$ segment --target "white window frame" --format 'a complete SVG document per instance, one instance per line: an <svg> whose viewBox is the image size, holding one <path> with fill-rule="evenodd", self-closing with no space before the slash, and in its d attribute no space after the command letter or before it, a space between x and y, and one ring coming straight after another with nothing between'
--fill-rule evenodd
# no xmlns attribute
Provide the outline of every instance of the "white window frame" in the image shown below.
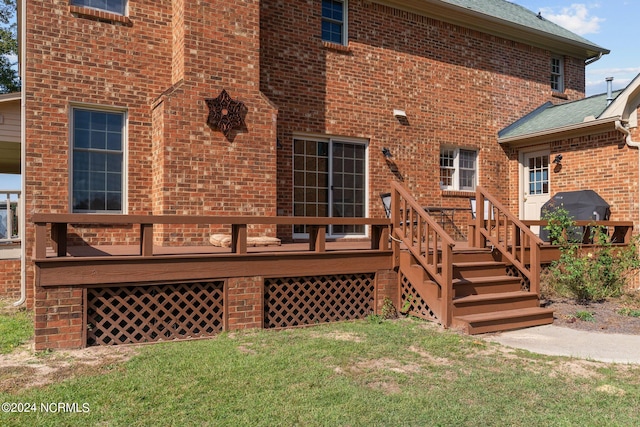
<svg viewBox="0 0 640 427"><path fill-rule="evenodd" d="M446 146L442 146L440 150L440 161L439 176L441 176L441 172L444 167L442 165L442 156L444 151L449 151L453 152L453 165L445 168L452 170L451 181L452 181L451 185L447 185L442 181L440 181L440 186L441 190L458 191L474 191L478 184L479 166L478 158L479 153L477 149L461 147ZM460 183L461 177L460 171L463 169L460 164L460 151L471 152L475 153L474 164L474 169L463 168L469 170L473 170L474 174L473 187L461 187Z"/></svg>
<svg viewBox="0 0 640 427"><path fill-rule="evenodd" d="M128 194L127 187L128 177L127 173L128 169L128 111L124 108L91 104L71 104L69 110L69 188L69 211L73 213L83 213L126 214L128 211ZM115 113L123 115L122 144L121 150L122 160L122 164L121 177L122 181L121 194L121 210L76 210L73 203L74 193L74 157L75 153L74 140L74 132L75 128L74 119L74 110L83 110L95 112Z"/></svg>
<svg viewBox="0 0 640 427"><path fill-rule="evenodd" d="M367 218L369 214L369 187L370 183L369 170L369 141L363 139L343 137L335 137L304 135L297 134L292 137L292 152L291 156L292 174L292 199L292 209L294 209L295 196L294 191L295 175L294 163L295 149L294 145L296 140L304 141L325 142L328 144L328 195L327 200L328 206L329 218L332 217L332 209L334 201L332 189L333 169L332 155L333 149L333 143L343 143L363 145L365 150L364 155L364 183L363 187L364 195L364 214L361 218ZM333 227L329 227L327 233L327 237L334 238L347 238L351 237L356 238L369 237L369 232L368 227L364 227L364 233L346 234L333 233ZM304 239L309 237L308 233L297 233L293 231L293 238L297 238Z"/></svg>
<svg viewBox="0 0 640 427"><path fill-rule="evenodd" d="M323 16L321 10L321 23L326 21L335 24L340 24L342 28L342 35L341 40L338 44L344 45L344 46L348 45L348 0L328 0L331 1L335 1L343 4L342 5L343 21L337 21ZM331 40L326 40L322 38L323 41L329 43L337 43ZM322 28L321 30L321 38L322 36ZM321 6L322 8L322 1Z"/></svg>
<svg viewBox="0 0 640 427"><path fill-rule="evenodd" d="M564 85L564 57L557 55L551 57L551 71L550 81L551 89L555 92L563 93L565 88Z"/></svg>
<svg viewBox="0 0 640 427"><path fill-rule="evenodd" d="M115 8L109 8L108 3L105 7L96 6L97 0L70 0L70 4L74 6L83 7L90 9L105 11L111 13L124 16L127 16L128 12L128 0L125 0L123 10L115 10ZM110 1L108 0L103 0L107 3Z"/></svg>

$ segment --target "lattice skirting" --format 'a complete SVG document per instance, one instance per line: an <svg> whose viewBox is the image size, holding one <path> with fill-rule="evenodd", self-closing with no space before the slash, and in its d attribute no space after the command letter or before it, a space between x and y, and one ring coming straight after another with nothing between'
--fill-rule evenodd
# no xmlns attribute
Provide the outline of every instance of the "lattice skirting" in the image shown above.
<svg viewBox="0 0 640 427"><path fill-rule="evenodd" d="M400 273L401 292L401 301L400 306L403 307L407 301L411 300L408 311L405 313L427 320L437 321L435 314L433 312L429 307L426 302L419 294L412 284L409 281L406 276Z"/></svg>
<svg viewBox="0 0 640 427"><path fill-rule="evenodd" d="M365 273L363 274L265 279L264 328L278 328L364 318L374 312L374 297L375 273Z"/></svg>
<svg viewBox="0 0 640 427"><path fill-rule="evenodd" d="M189 283L111 288L87 288L87 345L111 345L163 341L212 336L223 330L223 280L199 283Z"/></svg>

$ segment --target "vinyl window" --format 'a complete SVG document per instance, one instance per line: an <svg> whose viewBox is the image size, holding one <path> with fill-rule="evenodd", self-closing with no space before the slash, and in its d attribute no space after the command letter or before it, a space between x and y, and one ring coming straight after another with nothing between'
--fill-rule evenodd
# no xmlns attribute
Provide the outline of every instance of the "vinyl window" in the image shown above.
<svg viewBox="0 0 640 427"><path fill-rule="evenodd" d="M124 202L124 177L125 113L121 111L107 111L79 108L72 108L72 156L71 203L73 212L81 212L122 213Z"/></svg>

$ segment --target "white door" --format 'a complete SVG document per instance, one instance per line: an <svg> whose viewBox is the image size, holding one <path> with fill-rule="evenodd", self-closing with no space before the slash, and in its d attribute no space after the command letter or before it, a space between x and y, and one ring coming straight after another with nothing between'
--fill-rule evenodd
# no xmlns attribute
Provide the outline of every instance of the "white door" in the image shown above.
<svg viewBox="0 0 640 427"><path fill-rule="evenodd" d="M522 187L523 191L523 202L522 217L526 220L539 220L542 206L550 199L550 183L549 150L525 153L523 157L523 183ZM532 227L532 231L539 235L539 227Z"/></svg>

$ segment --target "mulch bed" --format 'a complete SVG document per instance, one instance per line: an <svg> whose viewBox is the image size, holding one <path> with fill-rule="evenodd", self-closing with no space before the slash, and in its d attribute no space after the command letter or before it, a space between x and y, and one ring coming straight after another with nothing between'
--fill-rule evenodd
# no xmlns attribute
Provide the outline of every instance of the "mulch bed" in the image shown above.
<svg viewBox="0 0 640 427"><path fill-rule="evenodd" d="M598 302L581 303L574 300L558 298L559 299L550 299L546 302L545 306L555 310L554 315L554 325L564 327L582 330L609 333L614 333L640 335L640 317L625 316L619 313L620 309L627 308L640 309L637 305L638 301L630 302L624 299L611 299L606 301ZM576 315L580 312L590 312L593 316L593 321L581 320Z"/></svg>

